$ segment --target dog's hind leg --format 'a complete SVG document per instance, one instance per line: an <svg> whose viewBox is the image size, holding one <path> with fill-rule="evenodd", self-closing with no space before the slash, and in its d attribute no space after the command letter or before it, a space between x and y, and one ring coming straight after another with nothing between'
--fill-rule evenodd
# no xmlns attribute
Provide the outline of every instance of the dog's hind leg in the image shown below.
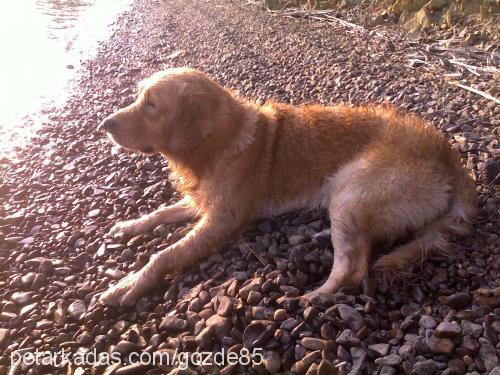
<svg viewBox="0 0 500 375"><path fill-rule="evenodd" d="M310 293L305 295L304 298L309 299L320 293L333 293L342 287L347 286L357 286L368 275L368 265L371 251L369 239L362 233L354 233L345 227L343 221L332 222L332 241L334 248L334 262L332 270L327 280L322 286Z"/></svg>
<svg viewBox="0 0 500 375"><path fill-rule="evenodd" d="M331 180L329 211L332 229L332 242L334 249L334 263L332 271L327 280L320 288L305 296L309 299L318 293L332 293L345 286L358 285L368 274L368 265L373 245L380 242L391 242L412 232L420 230L441 217L449 209L450 195L450 186L447 181L447 177L435 172L425 164L419 165L415 162L411 170L405 165L392 164L372 158L367 161L362 158L343 167ZM412 247L410 259L414 259L415 252ZM402 249L399 257L404 258ZM393 261L399 255L393 255Z"/></svg>
<svg viewBox="0 0 500 375"><path fill-rule="evenodd" d="M196 214L188 199L184 198L173 205L162 207L151 213L137 219L119 222L114 225L107 234L112 236L121 233L125 236L128 237L146 232L161 224L170 224L187 220L194 218Z"/></svg>

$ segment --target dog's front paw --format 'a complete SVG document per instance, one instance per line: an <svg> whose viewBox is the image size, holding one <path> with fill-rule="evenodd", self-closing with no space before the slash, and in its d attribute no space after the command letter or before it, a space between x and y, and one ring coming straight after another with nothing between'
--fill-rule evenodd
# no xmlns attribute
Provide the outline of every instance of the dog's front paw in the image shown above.
<svg viewBox="0 0 500 375"><path fill-rule="evenodd" d="M149 228L142 219L132 220L122 221L115 224L108 232L108 236L113 237L120 235L126 237L131 237L146 232Z"/></svg>
<svg viewBox="0 0 500 375"><path fill-rule="evenodd" d="M143 270L130 274L122 279L115 285L111 287L102 294L98 300L102 303L117 306L131 306L149 290L154 284L149 281L151 280L146 280L147 275L145 275Z"/></svg>

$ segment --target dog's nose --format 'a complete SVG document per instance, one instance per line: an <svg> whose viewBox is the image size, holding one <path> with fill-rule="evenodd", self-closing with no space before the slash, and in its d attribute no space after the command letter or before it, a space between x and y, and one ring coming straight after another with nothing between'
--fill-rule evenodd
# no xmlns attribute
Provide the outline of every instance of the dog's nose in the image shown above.
<svg viewBox="0 0 500 375"><path fill-rule="evenodd" d="M118 126L118 123L112 118L107 118L99 125L98 130L103 130L108 132L112 132L116 130Z"/></svg>

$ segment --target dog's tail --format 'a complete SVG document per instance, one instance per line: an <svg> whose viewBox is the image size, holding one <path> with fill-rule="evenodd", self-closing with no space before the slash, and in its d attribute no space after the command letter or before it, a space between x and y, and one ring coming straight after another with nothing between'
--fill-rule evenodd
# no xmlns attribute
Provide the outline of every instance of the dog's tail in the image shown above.
<svg viewBox="0 0 500 375"><path fill-rule="evenodd" d="M442 216L419 230L411 241L394 249L391 253L381 257L374 263L374 271L390 278L397 275L402 270L424 259L430 254L434 252L448 253L450 237L457 236L463 236L470 232L473 218L475 214L475 185L468 173L459 165L460 170L455 169L454 177L452 181L452 191L450 197L450 203L448 211Z"/></svg>

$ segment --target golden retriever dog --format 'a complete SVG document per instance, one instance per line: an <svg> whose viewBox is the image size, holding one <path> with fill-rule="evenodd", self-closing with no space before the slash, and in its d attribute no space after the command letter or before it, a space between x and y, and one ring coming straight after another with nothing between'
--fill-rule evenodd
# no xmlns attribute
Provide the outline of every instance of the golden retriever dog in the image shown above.
<svg viewBox="0 0 500 375"><path fill-rule="evenodd" d="M167 273L179 272L216 251L254 220L302 208L323 208L329 211L334 257L333 270L324 284L303 297L309 299L320 293L332 293L345 286L355 286L368 276L371 255L378 245L406 238L407 242L374 261L373 269L383 272L396 272L418 261L431 252L446 250L451 235L467 234L474 211L474 184L462 166L458 154L435 129L414 116L402 115L387 106L325 106L317 105L295 106L270 102L262 106L238 97L197 70L178 68L154 74L143 82L136 102L106 118L100 126L121 147L150 154L158 152L169 160L172 181L183 197L179 202L137 219L117 223L109 233L131 236L148 231L161 224L197 218L194 228L178 242L155 254L141 270L130 274L101 295L100 302L122 305L131 305L162 280Z"/></svg>

